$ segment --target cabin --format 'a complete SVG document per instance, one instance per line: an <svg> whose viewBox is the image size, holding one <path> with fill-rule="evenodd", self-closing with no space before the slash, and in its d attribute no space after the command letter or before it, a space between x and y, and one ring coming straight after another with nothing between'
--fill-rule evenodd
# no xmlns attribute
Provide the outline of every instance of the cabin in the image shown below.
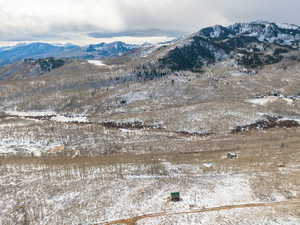
<svg viewBox="0 0 300 225"><path fill-rule="evenodd" d="M180 201L181 200L180 197L180 192L172 192L171 195L171 201L176 202Z"/></svg>

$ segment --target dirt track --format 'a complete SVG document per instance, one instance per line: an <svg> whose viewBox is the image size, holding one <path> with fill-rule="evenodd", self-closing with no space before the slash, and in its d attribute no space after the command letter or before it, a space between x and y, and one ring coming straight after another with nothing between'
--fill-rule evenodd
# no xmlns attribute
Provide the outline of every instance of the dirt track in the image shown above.
<svg viewBox="0 0 300 225"><path fill-rule="evenodd" d="M206 212L220 211L236 209L249 208L270 207L282 206L291 205L300 205L300 200L296 200L292 201L284 201L280 202L264 203L253 203L237 205L230 205L217 207L198 209L188 211L174 212L164 212L151 214L147 214L131 218L105 222L94 224L92 225L110 225L119 224L136 225L137 222L144 219L150 218L154 218L166 216L182 215L187 214L205 213Z"/></svg>

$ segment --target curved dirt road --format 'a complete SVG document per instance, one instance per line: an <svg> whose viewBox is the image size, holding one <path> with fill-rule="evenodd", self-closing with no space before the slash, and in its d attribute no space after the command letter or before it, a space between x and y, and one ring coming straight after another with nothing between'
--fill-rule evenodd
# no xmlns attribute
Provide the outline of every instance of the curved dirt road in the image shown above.
<svg viewBox="0 0 300 225"><path fill-rule="evenodd" d="M188 211L174 212L163 212L159 213L147 214L139 216L126 219L122 219L113 221L109 221L100 223L92 224L95 225L113 225L118 224L135 225L138 221L149 218L154 218L166 216L180 215L189 214L202 213L216 211L221 211L234 209L249 208L270 207L280 206L291 205L300 205L300 200L295 200L291 201L274 202L268 203L253 203L237 205L230 205L217 207L198 209Z"/></svg>

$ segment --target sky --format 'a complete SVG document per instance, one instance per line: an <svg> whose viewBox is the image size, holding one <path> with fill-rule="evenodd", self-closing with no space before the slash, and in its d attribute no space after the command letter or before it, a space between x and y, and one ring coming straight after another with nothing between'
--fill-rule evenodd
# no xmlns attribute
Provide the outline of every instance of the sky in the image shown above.
<svg viewBox="0 0 300 225"><path fill-rule="evenodd" d="M185 32L194 32L204 27L217 24L226 25L237 22L246 22L260 20L297 24L300 19L300 0L0 0L0 43L12 43L34 41L44 41L62 43L77 43L83 45L87 43L97 43L102 40L87 35L90 33L97 32L110 32L115 33L133 30L141 30L154 29L169 30ZM160 39L168 40L167 34L160 37L136 37L130 40L130 37L118 37L119 40L135 42L142 42L148 39L153 42L161 41ZM104 41L110 41L107 37Z"/></svg>

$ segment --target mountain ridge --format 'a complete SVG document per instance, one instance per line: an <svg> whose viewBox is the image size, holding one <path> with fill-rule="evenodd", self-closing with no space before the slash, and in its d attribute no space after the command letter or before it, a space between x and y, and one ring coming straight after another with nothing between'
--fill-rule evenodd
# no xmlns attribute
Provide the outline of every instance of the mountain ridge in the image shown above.
<svg viewBox="0 0 300 225"><path fill-rule="evenodd" d="M40 42L33 42L35 43L24 44L20 44L15 46L5 47L0 47L0 66L13 63L22 60L29 58L33 58L35 59L52 57L63 58L70 58L89 59L111 57L117 57L134 50L134 49L140 47L137 45L133 45L122 42L102 43L95 45L90 45L82 47L72 44L58 45ZM101 45L101 49L96 49L94 48Z"/></svg>
<svg viewBox="0 0 300 225"><path fill-rule="evenodd" d="M251 22L249 23L237 23L226 27L219 25L204 28L184 39L179 40L178 42L171 46L158 58L159 66L169 68L172 70L199 70L202 66L220 61L226 59L235 58L236 64L240 64L244 66L253 68L280 61L282 58L280 55L285 52L289 52L295 50L299 50L300 42L300 27L295 25L282 24L278 24L270 22Z"/></svg>

